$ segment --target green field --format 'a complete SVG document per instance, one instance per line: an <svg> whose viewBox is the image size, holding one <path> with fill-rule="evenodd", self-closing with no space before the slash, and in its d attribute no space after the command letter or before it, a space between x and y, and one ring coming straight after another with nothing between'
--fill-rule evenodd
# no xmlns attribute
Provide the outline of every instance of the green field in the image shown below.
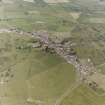
<svg viewBox="0 0 105 105"><path fill-rule="evenodd" d="M97 65L98 65L104 62L105 60L104 52L105 47L104 45L105 33L104 29L105 29L104 19L105 17L105 13L104 15L102 10L102 12L99 12L97 9L93 11L92 12L94 5L93 1L92 4L87 6L91 7L91 5L93 5L93 6L90 11L83 8L86 8L81 6L84 5L82 4L87 5L85 4L91 1L85 2L84 2L80 0L80 3L83 5L79 6L80 4L76 5L73 1L69 3L65 4L66 3L62 4L50 5L42 0L35 0L35 3L24 2L16 1L15 5L7 4L9 5L2 4L1 11L1 17L0 26L3 27L16 27L23 30L28 31L47 31L49 34L52 33L51 35L53 35L56 31L58 34L60 33L67 32L71 35L67 35L73 39L71 41L76 44L73 49L75 50L80 58L86 59L91 58L94 64ZM95 22L95 18L98 23L90 22L89 23L89 19L93 19ZM98 22L98 20L103 22ZM57 36L59 37L61 35ZM82 7L82 11L81 9Z"/></svg>
<svg viewBox="0 0 105 105"><path fill-rule="evenodd" d="M1 43L0 50L0 58L1 56L0 63L1 70L0 68L0 98L2 99L1 103L11 105L11 104L16 105L29 105L37 103L38 101L42 101L44 103L53 103L68 89L75 83L76 77L75 73L74 68L72 65L68 64L61 58L55 54L53 55L49 53L42 52L40 49L36 49L28 46L29 44L30 46L32 42L33 44L33 39L29 36L25 35L21 36L15 33L7 34L9 33L5 33L0 34L0 39ZM30 100L27 100L31 98L31 102ZM22 46L21 50L20 47L20 46ZM60 84L58 83L61 82Z"/></svg>
<svg viewBox="0 0 105 105"><path fill-rule="evenodd" d="M81 85L70 94L62 101L61 105L104 105L105 103L105 96L100 96L95 93L94 92L94 91L89 88L88 87L84 85Z"/></svg>
<svg viewBox="0 0 105 105"><path fill-rule="evenodd" d="M99 77L92 75L88 79L92 82L98 83L99 87L103 87L105 90L104 84L105 84L104 80L105 72L105 65L101 65L105 63L105 6L102 0L98 1L99 0L69 0L65 3L60 1L57 3L50 3L43 0L33 0L36 2L27 2L23 0L8 0L13 2L13 4L6 2L6 0L2 0L0 3L0 105L53 105L59 101L62 103L59 105L105 105L105 96L103 95L104 91L99 88L98 90L93 89L86 84L79 81L75 69L73 65L69 64L62 58L58 55L43 51L41 48L33 48L32 46L36 44L37 40L29 35L24 35L11 32L12 33L5 32L1 32L2 29L14 28L28 32L43 32L47 33L52 40L56 42L56 40L62 40L67 41L64 46L69 44L72 49L76 54L81 61L87 61L90 59L94 67L96 67L95 72L101 73ZM102 2L100 6L99 2Z"/></svg>

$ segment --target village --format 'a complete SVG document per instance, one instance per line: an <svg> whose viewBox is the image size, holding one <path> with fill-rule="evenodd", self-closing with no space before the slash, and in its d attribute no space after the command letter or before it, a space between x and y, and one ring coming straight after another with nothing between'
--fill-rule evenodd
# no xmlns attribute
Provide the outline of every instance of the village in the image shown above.
<svg viewBox="0 0 105 105"><path fill-rule="evenodd" d="M30 35L34 38L38 40L37 43L33 44L32 47L35 48L41 48L43 51L53 53L51 54L55 53L62 57L63 58L69 63L75 66L76 70L76 71L79 75L79 79L82 80L86 80L88 76L93 74L95 72L95 68L91 61L91 59L79 59L76 53L73 49L72 45L73 45L70 41L66 39L60 40L56 37L54 38L50 38L47 32L26 32L22 30L18 29L14 27L13 28L5 29L0 29L0 33L6 32L9 33L14 32L19 34L20 35ZM24 46L19 47L22 49L23 47Z"/></svg>

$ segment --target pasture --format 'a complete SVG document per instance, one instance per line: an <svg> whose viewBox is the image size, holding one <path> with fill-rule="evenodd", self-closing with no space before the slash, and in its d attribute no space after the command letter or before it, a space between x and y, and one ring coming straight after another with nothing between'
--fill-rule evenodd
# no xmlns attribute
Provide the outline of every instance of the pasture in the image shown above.
<svg viewBox="0 0 105 105"><path fill-rule="evenodd" d="M85 85L81 84L83 85L81 85L77 88L64 99L63 100L61 103L61 105L104 105L105 103L105 96L100 96L96 94L93 90L89 88Z"/></svg>
<svg viewBox="0 0 105 105"><path fill-rule="evenodd" d="M32 48L30 45L34 42L32 37L27 35L22 35L22 36L15 33L1 33L0 36L0 62L0 97L2 101L2 104L6 104L11 105L11 104L16 105L28 105L37 104L41 102L45 105L54 103L61 95L65 93L65 91L71 87L75 82L76 78L75 69L72 65L68 64L61 58L57 55L55 54L53 55L49 53L46 53L37 48Z"/></svg>

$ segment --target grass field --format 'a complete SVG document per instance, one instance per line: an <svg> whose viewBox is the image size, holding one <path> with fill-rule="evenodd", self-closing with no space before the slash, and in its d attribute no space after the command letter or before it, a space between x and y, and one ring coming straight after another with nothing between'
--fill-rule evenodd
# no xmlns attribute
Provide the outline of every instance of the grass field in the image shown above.
<svg viewBox="0 0 105 105"><path fill-rule="evenodd" d="M31 45L35 44L31 36L25 35L21 35L14 33L0 33L0 105L54 105L54 103L60 100L62 96L65 96L65 93L71 90L67 97L61 100L61 105L105 105L105 96L100 94L95 89L95 91L91 88L85 84L82 84L72 90L72 87L76 84L78 85L76 78L75 68L71 65L66 63L66 61L55 54L45 53L39 48L32 48ZM44 31L48 32L50 37L56 36L60 39L67 38L69 37L69 41L71 44L73 49L76 53L80 60L82 59L86 60L91 59L93 65L97 67L96 71L100 73L100 75L93 75L89 79L94 82L97 82L101 88L105 89L104 83L105 75L105 65L99 66L105 62L105 17L104 10L105 12L105 7L97 5L97 0L48 0L2 0L5 2L0 2L0 28L8 28L15 27L22 30L27 31L36 31L34 32L40 31Z"/></svg>
<svg viewBox="0 0 105 105"><path fill-rule="evenodd" d="M5 27L10 27L10 26L19 28L26 31L46 31L53 34L50 35L55 35L55 33L58 33L60 37L60 33L64 34L65 38L67 35L63 33L69 33L68 37L69 36L72 36L72 40L70 40L74 43L76 43L76 45L74 48L80 58L84 58L86 59L91 58L94 64L97 65L102 63L105 61L104 50L105 46L104 45L104 38L105 40L104 33L104 28L105 28L103 23L94 23L89 22L89 19L97 19L101 21L104 20L105 15L101 13L91 13L80 11L79 8L75 7L75 5L70 5L70 3L64 4L49 5L42 0L36 0L34 4L26 2L22 4L18 1L14 6L9 5L5 5L1 7L1 15L2 13L1 17L0 26ZM79 10L74 10L74 9L78 9ZM97 20L95 21L97 22L98 22Z"/></svg>
<svg viewBox="0 0 105 105"><path fill-rule="evenodd" d="M99 88L103 90L103 94L102 92L103 95L105 92L104 93L105 89L105 84L104 86L105 82L105 75L104 75L101 73L96 73L90 77L90 80L93 81L97 84Z"/></svg>
<svg viewBox="0 0 105 105"><path fill-rule="evenodd" d="M69 93L69 97L68 95L62 102L61 105L104 105L105 103L105 96L99 96L91 90L91 89L84 85L81 85L76 89L70 94Z"/></svg>
<svg viewBox="0 0 105 105"><path fill-rule="evenodd" d="M29 46L32 42L33 44L33 40L30 35L29 37L28 35L23 35L21 36L15 33L10 33L12 34L6 33L1 33L0 36L0 58L1 56L0 63L0 68L1 66L0 73L0 96L2 104L6 104L11 105L11 104L16 105L31 105L33 104L42 102L48 104L48 105L53 103L69 88L75 83L76 78L75 71L73 66L66 63L63 59L56 55L57 54L52 55L49 53L42 52L40 49L35 49ZM22 47L22 48L19 47L23 46Z"/></svg>

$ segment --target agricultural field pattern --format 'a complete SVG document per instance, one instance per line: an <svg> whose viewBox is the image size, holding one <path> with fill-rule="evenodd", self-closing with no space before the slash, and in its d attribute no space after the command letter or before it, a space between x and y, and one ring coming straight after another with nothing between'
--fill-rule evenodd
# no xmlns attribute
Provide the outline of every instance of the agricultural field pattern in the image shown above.
<svg viewBox="0 0 105 105"><path fill-rule="evenodd" d="M105 105L105 0L0 0L0 105Z"/></svg>

